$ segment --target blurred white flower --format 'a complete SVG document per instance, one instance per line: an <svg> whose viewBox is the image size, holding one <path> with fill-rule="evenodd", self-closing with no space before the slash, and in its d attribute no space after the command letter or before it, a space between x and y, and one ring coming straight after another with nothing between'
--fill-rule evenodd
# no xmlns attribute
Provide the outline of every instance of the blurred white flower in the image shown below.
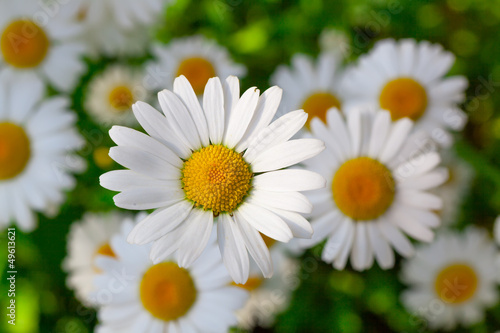
<svg viewBox="0 0 500 333"><path fill-rule="evenodd" d="M344 31L332 28L325 28L319 36L319 43L321 51L326 53L330 53L342 59L344 59L350 55L351 51L350 39Z"/></svg>
<svg viewBox="0 0 500 333"><path fill-rule="evenodd" d="M94 277L99 274L99 270L95 264L96 255L106 255L112 257L116 257L110 245L111 237L119 232L120 228L123 223L133 223L132 217L128 214L114 211L107 213L86 213L81 220L72 224L67 239L67 256L63 262L63 269L68 273L67 282L68 287L75 291L75 295L81 302L87 306L97 306L89 296L95 290ZM146 217L142 214L137 214L136 221Z"/></svg>
<svg viewBox="0 0 500 333"><path fill-rule="evenodd" d="M172 40L168 45L163 45L157 44L153 46L153 53L157 59L147 65L147 71L150 81L152 90L166 89L172 89L172 84L175 78L181 75L186 77L195 91L196 95L201 96L209 79L216 76L224 78L230 75L241 77L246 74L246 68L242 65L234 63L231 59L227 50L214 41L201 36L191 36Z"/></svg>
<svg viewBox="0 0 500 333"><path fill-rule="evenodd" d="M46 92L43 82L33 73L27 72L15 73L9 69L4 69L0 73L0 227L5 228L14 220L22 231L32 231L36 226L36 216L33 211L54 210L54 205L60 205L65 199L64 192L74 187L76 182L70 172L81 171L85 166L85 162L73 152L83 146L84 141L74 126L77 118L75 114L69 110L70 101L63 97L54 97L43 99Z"/></svg>
<svg viewBox="0 0 500 333"><path fill-rule="evenodd" d="M47 2L34 0L27 0L23 1L0 1L0 68L8 67L18 72L33 72L62 92L70 92L78 82L80 76L86 68L82 59L85 49L85 45L74 40L82 32L82 27L71 20L65 11L57 10L54 15L48 17L42 5Z"/></svg>
<svg viewBox="0 0 500 333"><path fill-rule="evenodd" d="M152 333L175 332L212 333L226 332L237 323L234 312L243 306L249 294L240 288L229 285L230 279L223 264L213 236L199 259L188 269L182 268L176 258L169 256L155 264L149 260L150 245L139 246L128 244L125 239L133 227L132 223L125 223L120 234L113 236L111 240L111 248L116 256L98 256L96 263L103 273L95 278L97 288L92 296L100 306L98 316L100 324L96 328L96 333L130 333L145 332Z"/></svg>
<svg viewBox="0 0 500 333"><path fill-rule="evenodd" d="M452 330L459 324L468 326L481 321L484 317L484 309L497 303L498 299L497 283L499 271L495 264L499 253L485 231L471 226L461 234L455 232L447 231L439 235L433 244L420 246L417 250L415 257L403 263L401 278L411 288L402 294L402 302L412 314L422 317L427 320L428 328Z"/></svg>
<svg viewBox="0 0 500 333"><path fill-rule="evenodd" d="M390 38L376 43L373 49L366 55L360 57L356 66L346 73L345 90L345 96L348 106L368 105L390 111L393 122L404 117L408 117L415 121L415 130L425 130L436 142L448 147L452 141L452 137L446 130L462 130L467 120L467 116L457 105L464 101L465 93L468 83L466 78L462 76L442 77L449 71L455 59L453 54L443 50L442 46L424 41L418 43L412 39L405 39L396 42Z"/></svg>
<svg viewBox="0 0 500 333"><path fill-rule="evenodd" d="M86 96L86 109L96 120L109 126L113 124L128 125L135 125L137 122L132 111L132 104L139 100L148 100L148 94L143 85L143 74L137 70L121 65L116 65L108 68L102 73L95 76L89 84Z"/></svg>
<svg viewBox="0 0 500 333"><path fill-rule="evenodd" d="M393 267L395 260L392 248L405 257L411 256L414 251L413 246L404 233L418 240L428 242L433 240L434 234L431 229L440 225L440 218L432 211L442 208L442 199L426 191L446 182L447 176L446 168L437 168L441 158L436 152L412 151L404 147L412 143L409 137L413 124L407 117L392 123L389 112L383 111L363 113L353 109L345 118L336 108L327 112L327 125L317 119L311 122L312 136L324 141L327 148L325 152L303 163L307 169L317 171L327 179L326 188L308 192L307 196L314 205L310 220L314 230L314 235L310 240L303 239L297 241L304 247L312 247L327 238L322 254L322 260L332 264L337 269L343 269L350 253L352 268L361 271L371 267L375 258L380 266L385 269Z"/></svg>
<svg viewBox="0 0 500 333"><path fill-rule="evenodd" d="M295 55L291 60L292 66L289 68L283 65L279 66L271 77L272 84L276 84L283 89L283 99L279 113L283 114L291 110L302 109L309 115L306 125L309 128L310 123L314 117L319 117L322 121L326 121L326 111L332 107L341 109L343 105L344 94L342 90L342 85L343 71L340 67L342 59L339 56L324 52L319 55L316 64L310 57L300 54Z"/></svg>
<svg viewBox="0 0 500 333"><path fill-rule="evenodd" d="M181 76L174 81L173 91L163 90L158 95L163 115L146 103L138 102L133 107L138 121L149 135L124 127L112 127L109 135L118 146L110 148L110 156L117 162L130 170L111 171L100 177L102 187L121 192L114 197L117 207L136 210L156 209L151 215L136 226L127 239L132 243L144 244L154 241L150 258L156 263L178 250L180 266L189 268L206 246L213 224L217 221L218 241L224 262L235 282L245 283L249 274L248 251L267 278L273 275L273 268L269 252L259 232L279 241L287 242L294 237L311 237L311 226L300 213L309 213L312 206L301 192L324 186L324 179L316 173L304 170L280 170L315 156L324 149L323 143L315 139L288 140L306 123L307 115L301 110L291 112L271 123L281 99L281 89L272 86L261 95L257 87L250 88L240 97L239 79L231 75L223 83L217 78L210 79L206 85L202 109L193 89L185 77Z"/></svg>

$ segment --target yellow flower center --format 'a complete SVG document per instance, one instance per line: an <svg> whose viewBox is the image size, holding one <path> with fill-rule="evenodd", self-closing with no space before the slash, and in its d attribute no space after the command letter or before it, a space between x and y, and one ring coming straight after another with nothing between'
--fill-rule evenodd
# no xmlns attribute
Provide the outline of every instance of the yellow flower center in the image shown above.
<svg viewBox="0 0 500 333"><path fill-rule="evenodd" d="M205 86L209 79L216 76L214 67L211 62L201 57L191 57L183 60L180 64L178 68L176 76L184 75L192 85L193 89L197 95L201 95L204 91Z"/></svg>
<svg viewBox="0 0 500 333"><path fill-rule="evenodd" d="M307 97L307 99L303 102L302 109L308 114L308 118L306 124L305 124L307 128L310 128L310 123L313 118L317 117L326 123L326 114L329 109L333 107L340 109L341 105L339 100L333 94L326 92L317 92Z"/></svg>
<svg viewBox="0 0 500 333"><path fill-rule="evenodd" d="M116 256L109 243L105 243L99 247L96 252L96 255L102 255L116 258Z"/></svg>
<svg viewBox="0 0 500 333"><path fill-rule="evenodd" d="M242 284L237 284L234 282L231 283L231 285L244 289L250 292L255 290L259 288L262 284L263 282L263 278L255 276L256 277L249 277L246 283Z"/></svg>
<svg viewBox="0 0 500 333"><path fill-rule="evenodd" d="M1 51L6 62L15 67L20 68L32 68L38 66L45 58L48 52L50 42L44 30L35 23L29 20L16 20L9 24L2 33L0 40L0 45Z"/></svg>
<svg viewBox="0 0 500 333"><path fill-rule="evenodd" d="M420 84L411 78L402 77L388 82L384 87L380 95L380 104L381 108L390 111L391 115L393 121L406 117L416 120L422 116L427 106L427 94L425 88Z"/></svg>
<svg viewBox="0 0 500 333"><path fill-rule="evenodd" d="M339 167L333 178L332 186L333 198L338 208L346 215L355 220L371 220L376 218L385 213L393 201L395 193L395 183L391 173L387 167L376 160L366 157L359 157L347 161Z"/></svg>
<svg viewBox="0 0 500 333"><path fill-rule="evenodd" d="M143 276L140 286L140 296L143 306L155 317L162 320L167 321L175 320L180 317L184 316L193 305L196 299L197 291L190 273L185 269L172 262L163 262L150 267Z"/></svg>
<svg viewBox="0 0 500 333"><path fill-rule="evenodd" d="M132 92L129 87L125 86L116 86L109 94L109 101L114 111L119 112L123 112L130 109L134 101L134 97Z"/></svg>
<svg viewBox="0 0 500 333"><path fill-rule="evenodd" d="M30 141L26 133L23 128L15 124L7 122L0 122L0 180L4 180L12 178L21 173L25 168L29 161L31 152L30 147Z"/></svg>
<svg viewBox="0 0 500 333"><path fill-rule="evenodd" d="M435 280L435 290L438 296L446 303L455 304L463 303L473 297L478 287L478 277L473 268L466 264L458 263L449 266L440 271Z"/></svg>
<svg viewBox="0 0 500 333"><path fill-rule="evenodd" d="M96 165L102 169L105 169L111 166L114 162L109 155L109 148L107 147L99 147L94 150L93 154L93 158Z"/></svg>
<svg viewBox="0 0 500 333"><path fill-rule="evenodd" d="M243 200L250 190L252 174L250 167L238 153L221 145L210 145L199 150L193 153L189 159L185 162L182 171L182 180L183 186L187 199L193 202L195 207L213 211L214 216L218 216L222 212L231 213Z"/></svg>

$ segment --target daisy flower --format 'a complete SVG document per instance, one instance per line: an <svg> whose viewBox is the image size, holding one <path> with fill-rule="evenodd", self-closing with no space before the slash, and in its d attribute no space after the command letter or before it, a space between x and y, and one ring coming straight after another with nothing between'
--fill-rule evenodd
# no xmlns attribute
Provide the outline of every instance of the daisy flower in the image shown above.
<svg viewBox="0 0 500 333"><path fill-rule="evenodd" d="M68 273L67 284L70 289L74 290L77 298L84 304L92 306L90 295L96 289L93 280L99 271L94 262L97 255L116 257L110 245L111 237L119 232L122 223L133 223L133 219L124 213L116 212L110 213L87 213L83 216L82 220L72 224L68 235L67 250L67 256L63 263L64 270ZM145 217L139 213L136 219L141 219Z"/></svg>
<svg viewBox="0 0 500 333"><path fill-rule="evenodd" d="M351 53L351 42L349 37L345 31L340 30L333 28L325 28L321 33L318 40L320 47L322 51L334 54L334 55L343 59L347 58Z"/></svg>
<svg viewBox="0 0 500 333"><path fill-rule="evenodd" d="M448 226L457 222L458 214L460 210L463 200L469 189L474 176L474 171L470 165L450 151L446 151L442 153L443 161L443 165L448 169L449 177L447 181L441 186L434 189L431 192L442 198L443 202L442 209L437 213L441 216L442 226Z"/></svg>
<svg viewBox="0 0 500 333"><path fill-rule="evenodd" d="M126 1L103 0L99 1L79 0L73 0L70 4L66 5L69 9L74 21L81 23L84 28L83 39L91 49L97 52L101 52L108 56L138 56L143 55L150 41L150 28L157 22L167 5L171 3L171 0L147 0L139 2L130 0Z"/></svg>
<svg viewBox="0 0 500 333"><path fill-rule="evenodd" d="M443 145L449 145L453 139L445 129L461 130L467 121L467 117L464 112L457 107L465 98L464 92L468 84L466 78L462 76L443 77L453 64L455 58L453 54L444 50L440 45L423 41L418 43L412 39L405 39L397 42L391 39L387 39L377 42L370 54L360 57L357 65L346 74L345 91L349 106L364 104L372 105L382 109L389 110L393 121L406 117L411 118L415 123L416 130L423 130L430 134L434 140Z"/></svg>
<svg viewBox="0 0 500 333"><path fill-rule="evenodd" d="M223 260L236 283L245 283L249 273L248 250L266 277L270 277L273 269L268 249L258 232L282 242L287 242L294 237L310 237L312 233L311 225L299 214L310 212L312 205L300 191L316 189L324 185L324 179L316 173L304 170L279 170L313 157L325 148L323 143L316 139L289 140L305 123L307 116L302 110L291 112L271 123L280 102L281 89L273 86L261 95L257 87L250 88L240 98L238 78L230 76L223 83L217 78L210 79L206 86L201 107L193 89L185 76L175 79L173 91L163 90L158 95L163 115L146 103L138 102L133 105L134 114L149 136L128 128L113 126L109 135L118 146L111 148L110 155L116 162L130 169L109 172L100 177L101 185L108 189L122 192L114 197L116 206L134 210L156 209L151 215L136 226L127 239L131 243L144 244L154 241L151 257L156 264L177 249L181 267L188 267L199 255L207 243L213 224L217 222L218 240Z"/></svg>
<svg viewBox="0 0 500 333"><path fill-rule="evenodd" d="M74 187L75 181L69 172L82 170L86 163L72 152L83 146L83 140L74 126L77 116L69 110L70 100L60 97L44 98L45 91L43 82L33 73L15 73L5 68L0 75L0 226L5 227L14 220L22 231L32 231L36 226L36 216L33 211L54 211L55 206L61 204L64 200L63 192Z"/></svg>
<svg viewBox="0 0 500 333"><path fill-rule="evenodd" d="M312 135L324 141L327 148L324 153L304 163L307 169L319 171L328 180L325 188L310 192L308 196L314 207L310 219L314 232L313 238L298 240L302 247L312 247L327 238L322 254L322 260L333 265L337 269L343 269L350 253L351 264L355 270L364 270L372 267L374 257L382 268L386 269L394 266L394 254L391 247L404 256L412 256L414 249L404 233L418 240L428 242L432 240L434 235L431 230L440 224L439 216L432 211L442 208L442 199L426 191L441 184L447 179L446 169L436 167L440 161L440 157L436 152L410 149L404 146L414 141L407 138L412 128L412 121L407 118L392 122L388 111L367 112L363 113L358 110L352 110L345 119L338 110L332 109L327 114L327 124L315 119L311 122Z"/></svg>
<svg viewBox="0 0 500 333"><path fill-rule="evenodd" d="M468 326L481 321L484 316L484 309L493 305L498 301L497 285L498 269L494 264L497 259L498 253L495 246L485 231L471 226L461 234L449 232L440 235L432 245L418 247L415 257L403 263L401 275L402 280L411 287L402 294L402 303L413 313L427 320L428 328L452 330L458 324Z"/></svg>
<svg viewBox="0 0 500 333"><path fill-rule="evenodd" d="M241 77L246 74L246 68L242 65L236 64L231 60L230 55L227 50L219 45L214 41L201 36L191 36L172 40L168 45L154 45L153 52L156 60L147 65L147 72L151 80L151 89L161 89L166 88L171 89L174 78L182 75L186 77L197 95L201 96L209 79L213 77L226 77L230 75Z"/></svg>
<svg viewBox="0 0 500 333"><path fill-rule="evenodd" d="M147 94L142 82L143 74L128 67L120 65L116 65L107 69L99 75L94 77L89 84L86 102L85 104L88 111L98 121L108 125L112 124L133 125L137 123L132 111L132 104L138 100L142 100L147 99Z"/></svg>
<svg viewBox="0 0 500 333"><path fill-rule="evenodd" d="M100 305L98 317L100 323L96 329L96 333L129 333L146 332L151 333L174 332L212 333L226 332L237 323L234 312L243 306L248 296L244 290L230 285L230 278L227 274L216 246L214 237L198 260L188 269L183 268L175 258L170 256L157 263L153 263L149 258L150 245L137 246L126 242L127 235L134 226L130 223L122 225L121 233L112 237L110 245L115 257L99 256L96 260L97 266L103 273L95 278L97 288L93 296Z"/></svg>
<svg viewBox="0 0 500 333"><path fill-rule="evenodd" d="M316 117L326 122L326 113L328 109L335 107L340 109L343 105L343 101L344 95L341 88L341 83L343 74L340 68L341 57L329 52L324 52L319 55L316 65L310 57L300 54L295 55L291 61L292 65L291 69L281 64L271 76L271 82L281 87L284 92L282 105L281 109L282 113L295 109L303 109L309 116L305 127L310 128L310 121Z"/></svg>
<svg viewBox="0 0 500 333"><path fill-rule="evenodd" d="M250 297L243 308L237 311L236 315L238 319L238 326L249 331L257 325L261 327L271 327L274 322L275 316L283 311L288 307L292 291L297 287L299 279L297 275L299 268L297 261L289 256L285 247L281 244L275 244L274 240L264 237L266 244L270 249L271 258L276 267L276 273L269 279L265 279L257 266L252 262L250 268L250 276L245 284L234 284L250 292Z"/></svg>
<svg viewBox="0 0 500 333"><path fill-rule="evenodd" d="M59 90L65 92L71 91L78 81L79 77L86 68L81 58L85 51L84 45L75 41L75 37L81 32L81 27L71 21L64 11L58 10L53 16L47 17L45 12L41 5L42 1L30 0L23 1L0 1L0 68L8 67L19 72L34 72Z"/></svg>

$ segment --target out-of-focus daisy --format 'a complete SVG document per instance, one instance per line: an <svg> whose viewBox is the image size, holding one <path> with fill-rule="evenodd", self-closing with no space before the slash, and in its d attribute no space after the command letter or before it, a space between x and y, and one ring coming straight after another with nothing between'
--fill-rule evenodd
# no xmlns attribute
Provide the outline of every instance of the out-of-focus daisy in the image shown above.
<svg viewBox="0 0 500 333"><path fill-rule="evenodd" d="M311 247L327 238L322 254L322 259L338 269L343 269L350 253L352 267L358 271L372 267L374 257L382 268L389 268L394 266L394 254L391 247L404 256L413 255L414 248L404 233L418 240L428 242L433 239L434 234L431 228L437 227L440 222L438 215L431 211L442 208L442 199L426 191L443 183L447 178L446 169L436 168L440 161L440 157L436 152L416 151L406 152L404 145L409 141L408 136L413 124L407 117L392 123L388 112L362 113L353 109L345 119L338 110L332 109L327 114L327 125L316 119L311 123L312 135L324 141L327 148L324 153L311 160L305 162L306 168L320 172L327 180L326 188L309 192L308 196L314 207L310 219L315 233L310 240L298 240L303 247Z"/></svg>
<svg viewBox="0 0 500 333"><path fill-rule="evenodd" d="M84 28L83 38L90 48L97 52L101 52L109 56L136 56L144 54L150 39L150 29L156 22L167 5L173 1L169 0L148 0L139 2L135 1L125 1L103 0L99 1L77 0L73 0L68 6L74 20L82 24Z"/></svg>
<svg viewBox="0 0 500 333"><path fill-rule="evenodd" d="M295 55L292 59L292 68L281 65L271 77L271 82L281 87L284 91L282 104L280 109L281 113L296 109L303 109L309 116L306 124L307 128L314 117L319 117L322 121L326 121L326 114L327 110L333 107L342 108L344 95L341 88L342 72L340 68L340 62L342 58L327 52L325 52L319 55L316 65L310 57L301 54Z"/></svg>
<svg viewBox="0 0 500 333"><path fill-rule="evenodd" d="M96 259L96 264L103 274L95 278L97 288L93 296L101 306L98 315L100 323L96 329L98 333L129 333L146 332L151 333L174 332L216 333L226 332L237 323L234 312L243 306L248 296L243 289L228 285L230 281L213 238L198 260L188 269L182 268L174 257L169 256L157 263L152 263L149 258L150 245L139 246L126 243L126 238L134 225L128 223L123 225L121 233L112 237L111 248L115 257L101 256Z"/></svg>
<svg viewBox="0 0 500 333"><path fill-rule="evenodd" d="M0 74L0 226L5 227L14 220L22 231L32 231L36 226L36 217L33 211L52 211L65 200L63 191L70 189L76 184L69 172L81 170L84 166L83 160L72 153L83 146L83 140L75 128L76 115L69 110L69 100L62 97L53 97L42 100L45 94L44 83L33 73L15 73L5 68Z"/></svg>
<svg viewBox="0 0 500 333"><path fill-rule="evenodd" d="M80 74L86 69L81 57L85 51L84 45L73 40L81 31L81 27L71 21L64 11L58 11L50 18L38 14L45 13L40 5L40 1L32 0L24 1L0 1L0 68L8 67L21 72L34 72L59 90L65 92L71 91L77 82Z"/></svg>
<svg viewBox="0 0 500 333"><path fill-rule="evenodd" d="M431 192L442 198L443 204L438 213L441 217L442 225L447 226L456 223L463 199L469 188L474 175L474 171L468 163L457 157L454 153L447 151L442 153L443 161L443 165L449 170L449 178L443 185L434 189Z"/></svg>
<svg viewBox="0 0 500 333"><path fill-rule="evenodd" d="M108 125L114 124L129 125L137 124L132 111L132 104L137 101L147 99L147 93L142 81L143 74L127 67L117 65L107 69L101 74L93 78L89 85L87 94L86 107L89 113L95 117L98 121Z"/></svg>
<svg viewBox="0 0 500 333"><path fill-rule="evenodd" d="M413 313L426 319L430 328L452 330L459 324L466 326L482 321L484 314L484 308L494 305L498 299L497 287L498 271L495 262L499 253L485 231L471 227L462 234L448 232L440 235L432 245L418 247L415 257L402 264L402 280L411 287L402 294L402 302Z"/></svg>
<svg viewBox="0 0 500 333"><path fill-rule="evenodd" d="M412 39L405 39L397 42L391 39L387 39L377 42L370 54L360 57L356 67L346 73L345 90L350 105L369 104L381 109L389 110L393 121L406 117L410 118L415 121L415 129L423 130L430 134L434 140L444 145L449 145L453 139L445 129L461 130L467 121L467 115L456 106L464 100L464 93L468 84L466 78L462 76L443 77L449 70L453 63L455 58L453 54L443 50L442 46L424 41L418 43Z"/></svg>
<svg viewBox="0 0 500 333"><path fill-rule="evenodd" d="M168 45L154 45L153 50L156 60L147 66L147 70L152 87L151 88L155 90L164 88L171 89L174 78L182 75L187 78L195 92L198 96L202 95L209 79L216 76L225 78L230 75L241 77L246 74L246 68L242 65L237 64L232 61L227 50L219 45L214 41L201 36L192 36L172 40Z"/></svg>
<svg viewBox="0 0 500 333"><path fill-rule="evenodd" d="M94 305L89 297L92 292L95 291L94 278L99 272L94 262L97 255L102 255L116 257L110 245L111 237L119 232L122 223L133 223L132 218L123 213L117 212L110 213L86 213L80 221L72 224L68 235L67 250L68 254L63 263L63 268L68 272L67 283L68 287L74 290L77 297L81 302L87 305ZM141 219L145 217L140 213L136 219Z"/></svg>
<svg viewBox="0 0 500 333"><path fill-rule="evenodd" d="M275 316L287 308L292 291L298 284L298 279L297 275L299 268L297 261L289 256L283 244L275 244L274 240L264 237L267 245L269 246L272 260L277 270L271 279L265 279L257 266L252 262L250 268L250 275L248 281L244 284L238 286L247 290L250 292L250 297L244 307L236 312L238 320L238 326L244 329L250 330L258 325L262 327L269 327L273 325Z"/></svg>
<svg viewBox="0 0 500 333"><path fill-rule="evenodd" d="M257 87L250 88L240 97L238 78L230 76L223 83L217 78L210 79L205 89L202 108L194 91L186 78L182 76L175 79L173 91L164 90L157 95L165 117L147 103L137 102L133 107L136 118L149 135L124 127L112 127L109 135L118 146L110 148L110 156L118 163L130 169L109 172L101 176L101 186L121 193L113 197L117 206L128 209L156 209L151 215L136 226L128 238L130 243L144 244L154 241L151 257L156 264L177 249L181 267L188 267L199 255L207 243L214 221L217 221L218 240L223 259L235 282L245 283L249 273L248 250L266 277L271 277L273 270L269 252L259 232L279 241L287 242L294 237L310 237L312 233L311 225L299 214L310 212L312 205L301 192L318 188L324 185L324 179L316 173L304 170L280 170L314 156L324 149L323 143L315 139L288 140L306 123L307 115L301 110L291 112L271 123L280 102L281 89L273 86L261 95Z"/></svg>

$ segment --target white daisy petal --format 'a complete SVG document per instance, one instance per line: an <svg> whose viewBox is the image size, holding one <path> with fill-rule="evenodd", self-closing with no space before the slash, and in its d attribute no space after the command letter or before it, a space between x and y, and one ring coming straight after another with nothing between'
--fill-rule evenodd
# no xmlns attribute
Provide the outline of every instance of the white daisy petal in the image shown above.
<svg viewBox="0 0 500 333"><path fill-rule="evenodd" d="M224 144L230 148L234 148L244 135L253 116L259 99L260 90L254 87L247 90L241 97L231 113L224 138Z"/></svg>
<svg viewBox="0 0 500 333"><path fill-rule="evenodd" d="M224 131L224 97L221 83L218 78L213 78L208 81L205 90L203 100L203 107L207 121L209 132L210 140L212 144L217 144L222 142Z"/></svg>
<svg viewBox="0 0 500 333"><path fill-rule="evenodd" d="M412 121L406 118L404 118L394 123L389 133L387 139L387 143L383 150L380 153L379 157L380 161L386 163L390 161L395 155L399 150L405 142L405 140L413 126Z"/></svg>
<svg viewBox="0 0 500 333"><path fill-rule="evenodd" d="M375 257L381 268L385 269L392 268L394 265L395 260L394 253L390 247L388 243L384 237L380 232L378 226L374 223L368 223L367 227L368 229L368 234L374 253Z"/></svg>
<svg viewBox="0 0 500 333"><path fill-rule="evenodd" d="M312 205L306 197L302 194L298 192L283 192L278 195L274 192L263 190L255 189L252 194L248 201L254 203L258 204L262 206L266 206L273 207L279 209L304 213L310 213L312 209Z"/></svg>
<svg viewBox="0 0 500 333"><path fill-rule="evenodd" d="M200 255L206 247L210 237L214 221L213 220L213 214L212 212L196 209L191 210L191 216L188 217L186 223L188 224L184 231L186 235L179 244L178 258L180 267L189 267Z"/></svg>
<svg viewBox="0 0 500 333"><path fill-rule="evenodd" d="M283 220L268 210L259 206L249 203L245 203L240 206L238 211L246 221L264 235L282 242L288 242L293 236L291 230Z"/></svg>
<svg viewBox="0 0 500 333"><path fill-rule="evenodd" d="M184 199L184 193L181 189L157 187L144 187L140 188L133 188L125 190L113 197L115 205L121 208L136 210L140 210L153 209L172 205Z"/></svg>
<svg viewBox="0 0 500 333"><path fill-rule="evenodd" d="M253 181L253 184L256 189L260 189L277 192L300 191L305 191L325 187L325 179L317 173L306 170L288 169L289 170L284 170L269 172L256 176Z"/></svg>

